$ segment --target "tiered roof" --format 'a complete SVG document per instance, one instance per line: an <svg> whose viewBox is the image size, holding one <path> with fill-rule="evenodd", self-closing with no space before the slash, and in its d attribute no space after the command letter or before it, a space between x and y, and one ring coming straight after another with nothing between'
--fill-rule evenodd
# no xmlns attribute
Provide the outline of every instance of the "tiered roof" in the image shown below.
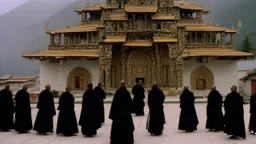
<svg viewBox="0 0 256 144"><path fill-rule="evenodd" d="M99 51L97 50L44 50L46 51L42 51L32 54L28 53L28 54L23 55L23 57L28 58L36 58L36 57L44 59L42 58L56 58L69 57L73 58L84 57L90 57L95 58L99 57Z"/></svg>
<svg viewBox="0 0 256 144"><path fill-rule="evenodd" d="M124 8L126 12L131 13L156 13L158 9L157 5L147 6L139 6L129 5L125 5L125 8Z"/></svg>
<svg viewBox="0 0 256 144"><path fill-rule="evenodd" d="M234 56L253 56L253 54L245 52L238 51L231 49L215 48L196 48L194 49L186 49L184 52L183 57L190 57L207 56L215 56L219 57Z"/></svg>
<svg viewBox="0 0 256 144"><path fill-rule="evenodd" d="M176 1L178 2L174 2L174 6L178 7L182 9L193 10L203 10L203 8L202 7L197 5L198 4L189 3L191 2L181 1Z"/></svg>
<svg viewBox="0 0 256 144"><path fill-rule="evenodd" d="M68 27L64 29L57 29L49 31L46 32L49 34L64 33L69 33L84 32L94 32L98 31L98 28L104 28L104 25L98 24L88 24L86 25L79 25Z"/></svg>

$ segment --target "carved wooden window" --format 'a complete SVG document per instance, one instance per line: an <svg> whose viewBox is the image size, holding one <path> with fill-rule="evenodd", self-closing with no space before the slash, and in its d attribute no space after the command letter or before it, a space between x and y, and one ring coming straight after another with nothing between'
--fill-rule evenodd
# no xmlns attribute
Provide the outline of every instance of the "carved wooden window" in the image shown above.
<svg viewBox="0 0 256 144"><path fill-rule="evenodd" d="M122 8L122 3L120 2L118 2L118 6L116 7L121 8Z"/></svg>
<svg viewBox="0 0 256 144"><path fill-rule="evenodd" d="M157 30L160 31L162 30L162 26L159 22L157 25Z"/></svg>
<svg viewBox="0 0 256 144"><path fill-rule="evenodd" d="M197 43L202 43L203 41L203 34L201 33L197 33Z"/></svg>

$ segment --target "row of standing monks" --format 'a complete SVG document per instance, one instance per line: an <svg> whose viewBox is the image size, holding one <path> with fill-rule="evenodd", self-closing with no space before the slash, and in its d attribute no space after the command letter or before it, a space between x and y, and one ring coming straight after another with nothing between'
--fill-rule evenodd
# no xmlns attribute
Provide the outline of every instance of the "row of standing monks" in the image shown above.
<svg viewBox="0 0 256 144"><path fill-rule="evenodd" d="M130 144L134 143L133 133L135 129L131 113L134 113L138 116L144 116L144 101L145 97L144 93L144 89L140 82L133 87L132 92L134 96L133 101L132 99L128 90L127 91L125 81L120 81L120 87L115 93L110 110L109 118L112 120L111 135L111 144L119 144L121 143ZM243 98L237 91L237 86L232 86L230 95L229 93L224 102L225 115L223 117L222 108L222 97L213 85L212 91L209 94L208 98L207 113L207 121L206 128L215 131L223 131L234 138L239 137L246 138L245 131L243 103L244 104ZM24 86L22 90L18 91L14 99L15 103L15 107L12 98L12 94L8 85L0 93L0 131L7 131L13 128L20 133L26 133L32 129L31 107L30 106L29 94L27 91L28 87ZM100 82L94 90L92 84L88 84L88 90L83 94L82 108L79 123L83 135L87 137L92 137L97 134L97 130L101 127L104 122L104 105L103 101L106 97L101 83ZM165 97L162 91L158 87L157 83L154 83L148 95L148 100L149 112L147 124L147 131L153 135L161 135L164 128L165 120L163 102L164 104ZM56 133L70 136L78 133L78 129L74 106L74 98L68 87L65 92L59 97L59 107L58 105L59 114ZM50 91L50 85L47 85L45 90L40 93L37 106L38 110L34 128L39 134L45 134L49 132L53 132L53 117L56 113L52 94ZM195 99L194 94L190 91L188 87L184 87L184 90L180 97L180 106L181 110L178 129L188 132L192 132L197 129L197 125L199 124L194 103ZM250 131L256 132L256 95L253 95L250 102L251 106L250 112L251 116L249 128ZM15 122L13 122L13 113L15 113Z"/></svg>

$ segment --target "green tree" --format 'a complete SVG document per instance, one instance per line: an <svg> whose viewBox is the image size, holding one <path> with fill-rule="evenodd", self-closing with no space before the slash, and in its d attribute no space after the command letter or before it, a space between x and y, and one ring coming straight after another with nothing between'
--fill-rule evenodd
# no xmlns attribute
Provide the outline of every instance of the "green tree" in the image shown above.
<svg viewBox="0 0 256 144"><path fill-rule="evenodd" d="M242 43L242 50L240 51L247 52L252 52L253 50L253 44L250 40L248 36L246 36Z"/></svg>

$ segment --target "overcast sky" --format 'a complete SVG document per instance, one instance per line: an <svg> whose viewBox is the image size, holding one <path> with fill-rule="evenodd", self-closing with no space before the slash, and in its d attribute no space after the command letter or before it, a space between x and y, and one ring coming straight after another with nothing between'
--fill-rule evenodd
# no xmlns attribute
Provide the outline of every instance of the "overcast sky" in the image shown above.
<svg viewBox="0 0 256 144"><path fill-rule="evenodd" d="M4 14L4 13L8 12L13 9L27 1L29 0L0 0L0 15Z"/></svg>

